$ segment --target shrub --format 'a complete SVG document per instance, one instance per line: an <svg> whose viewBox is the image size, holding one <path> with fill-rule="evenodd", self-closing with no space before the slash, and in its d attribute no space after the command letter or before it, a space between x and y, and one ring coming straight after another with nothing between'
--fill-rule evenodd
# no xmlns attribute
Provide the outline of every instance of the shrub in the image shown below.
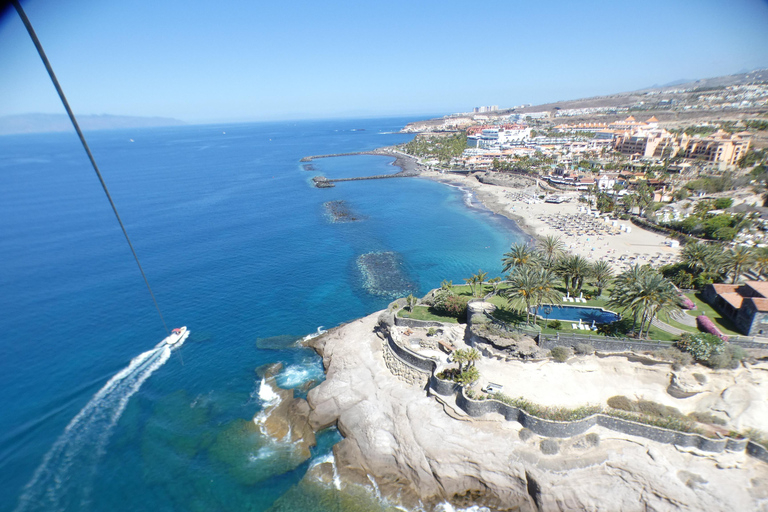
<svg viewBox="0 0 768 512"><path fill-rule="evenodd" d="M708 358L706 364L713 369L735 369L739 367L741 361L747 358L747 353L743 348L737 345L725 344L723 352L712 355Z"/></svg>
<svg viewBox="0 0 768 512"><path fill-rule="evenodd" d="M677 341L676 346L681 350L688 352L698 361L706 361L715 355L722 353L724 349L724 341L719 337L713 334L705 333L700 333L692 334L686 333L681 336L681 339Z"/></svg>
<svg viewBox="0 0 768 512"><path fill-rule="evenodd" d="M680 288L687 289L691 289L694 285L694 278L693 274L689 273L684 270L680 270L672 275L671 279L674 284ZM686 297L684 299L688 301L693 306L689 307L682 304L680 305L685 309L696 309L695 304Z"/></svg>
<svg viewBox="0 0 768 512"><path fill-rule="evenodd" d="M436 330L434 327L430 327L427 332L427 336L433 336L436 334Z"/></svg>
<svg viewBox="0 0 768 512"><path fill-rule="evenodd" d="M638 411L633 401L626 397L621 395L611 397L607 400L607 404L612 408L626 411L633 412Z"/></svg>
<svg viewBox="0 0 768 512"><path fill-rule="evenodd" d="M561 329L562 327L562 323L558 320L553 320L548 323L548 327L554 329Z"/></svg>
<svg viewBox="0 0 768 512"><path fill-rule="evenodd" d="M565 362L570 356L570 350L565 347L557 346L559 347L554 347L551 351L551 355L554 360L558 362Z"/></svg>
<svg viewBox="0 0 768 512"><path fill-rule="evenodd" d="M590 433L585 436L586 440L591 446L595 446L595 447L599 446L600 442L600 438L599 434L595 433Z"/></svg>
<svg viewBox="0 0 768 512"><path fill-rule="evenodd" d="M666 360L671 361L677 365L686 366L693 363L693 359L692 355L673 347L660 349L653 352L654 356Z"/></svg>
<svg viewBox="0 0 768 512"><path fill-rule="evenodd" d="M606 410L607 415L620 418L645 424L683 432L692 432L701 433L688 418L684 417L669 416L664 418L650 416L618 410Z"/></svg>
<svg viewBox="0 0 768 512"><path fill-rule="evenodd" d="M687 297L683 295L680 296L681 302L680 300L680 305L683 309L692 310L696 309L696 305L692 300Z"/></svg>
<svg viewBox="0 0 768 512"><path fill-rule="evenodd" d="M733 203L733 199L731 198L727 198L723 197L725 198L719 198L716 200L714 205L715 209L724 209L729 208L731 207Z"/></svg>
<svg viewBox="0 0 768 512"><path fill-rule="evenodd" d="M661 404L656 402L640 399L637 403L638 411L641 413L651 417L663 418L674 417L683 417L683 415L679 409Z"/></svg>
<svg viewBox="0 0 768 512"><path fill-rule="evenodd" d="M697 422L709 424L722 426L726 425L726 421L723 418L716 416L710 412L692 412L687 416Z"/></svg>
<svg viewBox="0 0 768 512"><path fill-rule="evenodd" d="M467 386L472 384L480 378L480 374L476 367L472 366L463 371L456 377L456 381L463 386Z"/></svg>
<svg viewBox="0 0 768 512"><path fill-rule="evenodd" d="M531 438L535 434L531 430L527 428L522 428L519 433L519 437L522 441L526 441Z"/></svg>
<svg viewBox="0 0 768 512"><path fill-rule="evenodd" d="M459 319L466 318L467 310L467 306L469 298L465 296L456 295L451 292L443 290L438 293L435 298L434 303L431 309L439 315L453 317Z"/></svg>
<svg viewBox="0 0 768 512"><path fill-rule="evenodd" d="M585 343L578 343L574 349L576 354L585 355L589 355L594 354L595 350L593 346Z"/></svg>
<svg viewBox="0 0 768 512"><path fill-rule="evenodd" d="M543 439L540 444L540 448L541 452L547 455L553 455L559 453L559 443L553 439Z"/></svg>
<svg viewBox="0 0 768 512"><path fill-rule="evenodd" d="M699 315L696 319L698 327L708 333L714 335L718 337L723 341L728 341L728 339L715 325L708 317L704 315Z"/></svg>

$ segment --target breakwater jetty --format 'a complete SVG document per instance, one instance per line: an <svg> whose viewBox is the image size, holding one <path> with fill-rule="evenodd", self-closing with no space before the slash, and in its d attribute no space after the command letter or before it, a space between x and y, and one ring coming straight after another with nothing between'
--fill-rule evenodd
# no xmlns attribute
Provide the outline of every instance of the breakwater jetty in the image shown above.
<svg viewBox="0 0 768 512"><path fill-rule="evenodd" d="M357 177L333 179L329 179L323 176L317 176L313 177L313 183L318 188L330 188L334 187L336 182L355 181L381 179L393 178L412 177L419 174L416 172L402 171L394 174L378 175L363 177Z"/></svg>
<svg viewBox="0 0 768 512"><path fill-rule="evenodd" d="M409 177L417 176L422 169L416 158L412 156L391 148L383 148L369 151L315 155L303 157L300 162L308 163L317 159L337 157L365 155L386 156L396 158L392 165L400 167L401 171L391 174L333 179L321 175L313 177L312 181L317 188L329 188L334 187L336 182L368 180ZM310 171L317 170L310 164L304 164L304 169Z"/></svg>

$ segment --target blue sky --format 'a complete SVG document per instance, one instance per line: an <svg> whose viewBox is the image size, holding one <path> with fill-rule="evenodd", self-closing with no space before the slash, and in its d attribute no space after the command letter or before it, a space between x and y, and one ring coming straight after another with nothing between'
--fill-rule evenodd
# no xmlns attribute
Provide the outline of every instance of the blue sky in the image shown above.
<svg viewBox="0 0 768 512"><path fill-rule="evenodd" d="M449 113L468 110L477 105L537 103L620 92L687 78L704 78L768 66L768 1L744 0L529 2L502 1L466 2L419 0L378 2L258 1L137 0L119 2L104 0L30 0L22 3L42 42L76 113L175 117L190 122L234 121ZM0 115L34 112L63 113L41 63L15 11L6 11L0 22Z"/></svg>

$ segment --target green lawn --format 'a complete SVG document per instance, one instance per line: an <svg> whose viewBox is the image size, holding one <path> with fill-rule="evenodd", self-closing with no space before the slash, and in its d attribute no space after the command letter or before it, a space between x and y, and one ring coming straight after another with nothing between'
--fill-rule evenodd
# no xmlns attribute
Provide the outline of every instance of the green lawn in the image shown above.
<svg viewBox="0 0 768 512"><path fill-rule="evenodd" d="M688 293L684 295L692 300L696 305L698 309L686 311L686 314L695 317L703 314L710 318L723 333L729 335L742 335L742 333L735 329L735 325L727 318L703 300L700 293ZM692 332L699 332L697 330Z"/></svg>
<svg viewBox="0 0 768 512"><path fill-rule="evenodd" d="M397 316L403 318L410 318L418 320L433 321L452 323L458 323L457 319L453 317L448 317L437 315L431 312L429 307L425 306L415 306L413 312L409 312L404 309L398 310Z"/></svg>
<svg viewBox="0 0 768 512"><path fill-rule="evenodd" d="M495 317L512 325L524 326L526 315L512 311L505 297L496 294L488 300L499 308L494 314ZM544 326L544 320L540 320L536 323L544 334L553 334L560 332L565 334L570 333L601 336L593 331L575 330L570 327L571 322L561 321L561 329L555 329ZM606 289L600 297L589 300L585 303L576 303L556 301L555 304L578 306L598 307L606 309L611 309L606 307L610 291ZM650 328L650 339L665 341L676 341L678 337L654 327ZM464 285L453 286L453 292L460 295L471 297L470 286ZM585 294L595 294L596 289L584 287ZM483 287L486 294L491 292L493 288L489 285ZM562 297L566 295L564 287L557 287ZM684 326L678 327L693 332L697 332L697 330ZM426 320L436 319L440 321L446 321L436 318L422 318ZM500 290L506 287L503 283L499 288ZM676 327L681 324L669 322ZM414 314L413 318L418 318Z"/></svg>

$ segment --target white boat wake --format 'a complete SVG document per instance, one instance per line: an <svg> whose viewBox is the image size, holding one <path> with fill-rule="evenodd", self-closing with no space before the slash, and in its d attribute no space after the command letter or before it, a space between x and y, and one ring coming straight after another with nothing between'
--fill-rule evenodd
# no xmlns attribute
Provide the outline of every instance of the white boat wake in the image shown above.
<svg viewBox="0 0 768 512"><path fill-rule="evenodd" d="M108 441L129 400L149 377L168 360L171 354L171 348L162 343L156 347L139 355L131 361L129 365L111 378L70 422L47 453L22 492L15 512L42 510L49 511L82 510L88 508L97 464L104 453ZM186 338L185 336L173 346L180 346Z"/></svg>
<svg viewBox="0 0 768 512"><path fill-rule="evenodd" d="M312 333L305 336L303 339L305 342L317 337L325 333L326 331L323 327L323 326L318 327L318 328L316 333Z"/></svg>

